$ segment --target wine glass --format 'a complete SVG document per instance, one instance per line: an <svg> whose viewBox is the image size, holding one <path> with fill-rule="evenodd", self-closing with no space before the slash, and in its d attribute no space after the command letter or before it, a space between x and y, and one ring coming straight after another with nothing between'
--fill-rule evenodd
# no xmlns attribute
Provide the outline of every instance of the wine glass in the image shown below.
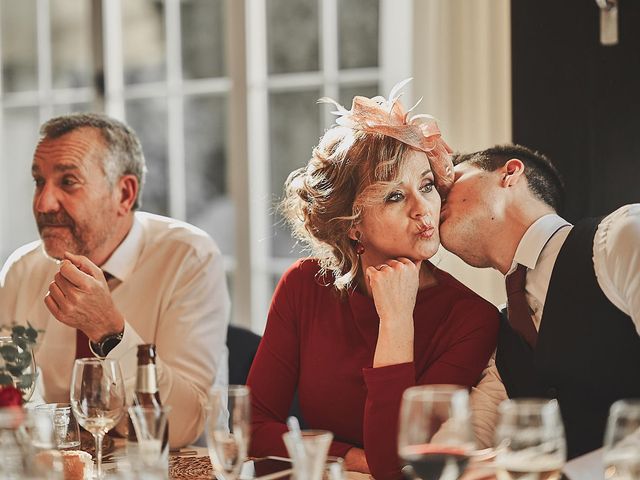
<svg viewBox="0 0 640 480"><path fill-rule="evenodd" d="M513 399L502 402L499 407L499 419L496 431L496 463L499 480L511 480L525 478L533 480L556 480L561 478L561 471L566 461L566 441L559 406L556 400L542 399Z"/></svg>
<svg viewBox="0 0 640 480"><path fill-rule="evenodd" d="M97 479L103 478L102 469L102 441L105 434L116 425L124 412L125 402L125 391L122 373L119 365L116 361L109 359L84 358L76 360L73 369L70 392L71 405L74 414L80 425L94 435L96 449L96 455Z"/></svg>
<svg viewBox="0 0 640 480"><path fill-rule="evenodd" d="M248 387L244 385L230 385L226 387L215 387L210 391L207 408L206 433L209 454L216 476L221 480L236 480L239 475L243 463L247 456L250 434L250 392Z"/></svg>
<svg viewBox="0 0 640 480"><path fill-rule="evenodd" d="M464 387L453 385L428 385L408 388L403 394L399 424L398 451L403 463L408 465L402 470L411 478L419 477L424 480L455 480L461 477L467 466L471 454L475 446L471 422L471 414L468 391Z"/></svg>
<svg viewBox="0 0 640 480"><path fill-rule="evenodd" d="M632 400L619 400L611 406L605 435L603 459L606 479L629 480L640 478L640 399Z"/></svg>

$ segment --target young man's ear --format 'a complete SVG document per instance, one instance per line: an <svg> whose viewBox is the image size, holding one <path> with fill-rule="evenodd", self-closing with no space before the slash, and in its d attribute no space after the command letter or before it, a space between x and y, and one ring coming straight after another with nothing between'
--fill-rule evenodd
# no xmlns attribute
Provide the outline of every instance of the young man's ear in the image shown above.
<svg viewBox="0 0 640 480"><path fill-rule="evenodd" d="M501 183L503 187L511 187L515 185L524 178L524 172L525 168L523 162L516 158L512 158L506 162L502 168L502 174Z"/></svg>

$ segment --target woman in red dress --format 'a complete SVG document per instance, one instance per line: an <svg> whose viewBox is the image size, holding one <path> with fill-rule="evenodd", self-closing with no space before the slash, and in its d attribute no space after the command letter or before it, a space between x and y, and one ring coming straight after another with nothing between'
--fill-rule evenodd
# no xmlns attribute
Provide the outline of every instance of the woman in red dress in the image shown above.
<svg viewBox="0 0 640 480"><path fill-rule="evenodd" d="M477 383L495 347L498 328L498 314L495 308L427 260L439 249L438 227L441 199L453 180L450 152L433 118L426 116L409 117L401 107L396 87L388 99L355 97L350 112L336 104L339 124L325 132L306 167L292 172L287 181L282 209L296 237L310 247L312 257L295 262L284 274L272 298L266 329L247 380L252 392L252 429L251 456L287 455L281 436L287 429L285 422L296 389L303 418L310 428L325 429L335 433L329 454L345 458L346 469L370 473L378 480L396 478L401 474L397 453L397 429L399 408L403 391L413 385L449 383L472 387Z"/></svg>

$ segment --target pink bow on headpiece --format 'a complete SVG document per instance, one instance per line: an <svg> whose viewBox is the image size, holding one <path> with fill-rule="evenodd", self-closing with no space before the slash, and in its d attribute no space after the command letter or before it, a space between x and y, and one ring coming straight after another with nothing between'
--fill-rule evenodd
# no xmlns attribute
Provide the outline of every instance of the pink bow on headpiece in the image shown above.
<svg viewBox="0 0 640 480"><path fill-rule="evenodd" d="M399 100L401 95L400 90L413 79L409 78L395 85L392 89L387 100L381 96L370 98L359 96L354 97L351 110L347 110L333 99L326 97L319 99L317 103L330 103L336 107L338 111L330 112L338 116L336 124L353 129L392 137L418 150L425 152L429 159L434 176L436 188L443 197L452 185L454 177L453 166L450 155L453 151L442 138L436 121L432 116L423 114L409 117L409 114L421 101L405 112Z"/></svg>

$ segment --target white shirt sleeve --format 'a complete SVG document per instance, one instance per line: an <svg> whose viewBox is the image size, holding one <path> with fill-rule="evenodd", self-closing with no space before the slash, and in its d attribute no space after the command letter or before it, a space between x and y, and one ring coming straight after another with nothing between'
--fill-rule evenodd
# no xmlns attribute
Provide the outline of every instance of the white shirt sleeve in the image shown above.
<svg viewBox="0 0 640 480"><path fill-rule="evenodd" d="M490 360L488 365L483 372L480 382L472 389L470 397L470 403L473 414L472 418L474 431L479 448L485 448L493 446L494 435L498 420L498 406L502 401L508 399L506 391L495 363L495 354Z"/></svg>
<svg viewBox="0 0 640 480"><path fill-rule="evenodd" d="M163 405L173 406L169 418L169 442L172 448L180 447L194 442L202 431L204 423L207 394L215 378L217 384L226 384L227 367L221 363L226 361L226 333L230 308L221 254L215 250L205 258L195 255L186 255L179 270L175 272L175 285L167 306L158 320L155 339L158 355L156 360L158 375L158 385ZM119 359L125 380L128 400L133 396L137 366L137 345L145 342L129 321L126 322L122 342L109 353L108 358Z"/></svg>
<svg viewBox="0 0 640 480"><path fill-rule="evenodd" d="M594 239L593 256L595 271L599 286L610 301L624 313L630 316L636 327L638 334L640 334L640 204L633 204L623 206L602 220L598 228Z"/></svg>

